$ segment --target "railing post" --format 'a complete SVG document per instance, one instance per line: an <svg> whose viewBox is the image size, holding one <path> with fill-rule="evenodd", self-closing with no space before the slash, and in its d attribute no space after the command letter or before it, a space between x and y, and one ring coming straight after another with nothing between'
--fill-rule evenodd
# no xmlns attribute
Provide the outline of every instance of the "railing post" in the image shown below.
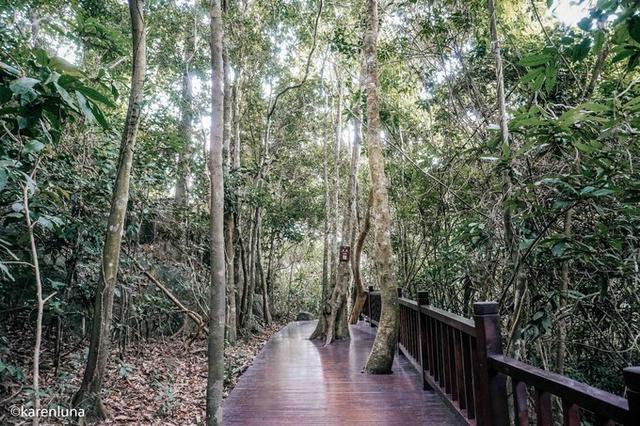
<svg viewBox="0 0 640 426"><path fill-rule="evenodd" d="M371 294L374 290L374 287L372 286L368 286L368 293L367 297L368 311L367 317L370 324L370 327L374 327L371 316L372 315L371 308Z"/></svg>
<svg viewBox="0 0 640 426"><path fill-rule="evenodd" d="M624 369L624 377L627 388L627 398L629 406L629 420L632 422L640 418L640 369L639 365L634 367L629 367ZM632 423L627 424L630 426Z"/></svg>
<svg viewBox="0 0 640 426"><path fill-rule="evenodd" d="M429 305L429 299L428 292L424 291L418 291L417 295L418 311L419 342L420 354L421 376L423 386L423 390L432 390L432 388L426 380L425 370L428 364L427 355L428 348L427 346L428 342L426 320L423 316L420 309L422 305Z"/></svg>
<svg viewBox="0 0 640 426"><path fill-rule="evenodd" d="M398 336L398 340L396 344L396 353L398 356L400 352L399 345L403 335L403 332L406 332L406 329L402 329L407 325L402 323L402 318L403 318L401 314L402 312L402 307L399 307L400 311L400 327ZM397 294L398 298L402 298L403 296L403 288L401 287L397 287Z"/></svg>
<svg viewBox="0 0 640 426"><path fill-rule="evenodd" d="M498 306L497 302L480 302L474 304L474 315L477 344L475 354L476 369L475 393L477 397L477 426L505 426L509 424L509 419L506 386L506 380L504 376L491 371L488 362L488 355L502 354L502 342L499 321Z"/></svg>

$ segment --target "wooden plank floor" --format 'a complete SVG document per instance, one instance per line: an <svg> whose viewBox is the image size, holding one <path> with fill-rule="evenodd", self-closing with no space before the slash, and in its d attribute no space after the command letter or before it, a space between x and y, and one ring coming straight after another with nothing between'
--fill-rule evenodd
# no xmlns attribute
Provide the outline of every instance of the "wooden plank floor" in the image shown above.
<svg viewBox="0 0 640 426"><path fill-rule="evenodd" d="M368 375L361 373L373 341L375 329L362 322L351 327L351 340L337 342L327 347L307 339L315 327L315 321L291 322L267 343L224 402L224 424L229 425L340 425L367 424L408 426L413 425L452 425L457 424L443 402L433 392L423 391L418 372L401 356L394 361L394 375Z"/></svg>

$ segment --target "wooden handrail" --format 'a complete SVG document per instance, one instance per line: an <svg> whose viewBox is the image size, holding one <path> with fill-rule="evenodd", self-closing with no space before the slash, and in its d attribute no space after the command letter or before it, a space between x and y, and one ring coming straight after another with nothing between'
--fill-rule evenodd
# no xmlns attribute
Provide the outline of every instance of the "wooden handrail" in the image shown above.
<svg viewBox="0 0 640 426"><path fill-rule="evenodd" d="M561 375L544 370L502 355L490 355L489 360L489 365L492 370L506 375L518 381L555 395L566 401L573 403L590 411L603 415L609 419L619 423L626 424L630 423L629 414L629 405L626 399Z"/></svg>
<svg viewBox="0 0 640 426"><path fill-rule="evenodd" d="M497 302L482 302L474 304L474 319L466 318L430 305L426 293L419 292L419 302L399 296L400 314L399 350L422 374L424 388L438 393L463 423L484 426L529 425L529 390L533 390L535 418L537 425L548 426L553 425L552 395L560 398L562 405L562 416L564 425L582 425L580 416L581 410L593 413L597 425L621 424L631 426L640 425L640 367L629 367L624 370L624 376L627 387L626 399L558 374L546 371L503 355ZM380 317L380 293L371 287L366 293L367 299L362 315L373 326L377 325ZM512 413L509 413L508 394L513 398ZM512 392L507 392L508 384Z"/></svg>
<svg viewBox="0 0 640 426"><path fill-rule="evenodd" d="M475 324L473 320L440 309L430 305L428 306L421 306L420 311L431 317L436 319L471 336L475 336L476 331L475 328Z"/></svg>

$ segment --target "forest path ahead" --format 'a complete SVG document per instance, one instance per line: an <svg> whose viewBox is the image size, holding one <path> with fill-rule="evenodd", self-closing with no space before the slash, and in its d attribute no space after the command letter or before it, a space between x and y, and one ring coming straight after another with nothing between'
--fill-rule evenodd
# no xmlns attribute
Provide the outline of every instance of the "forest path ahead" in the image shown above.
<svg viewBox="0 0 640 426"><path fill-rule="evenodd" d="M358 424L399 425L449 425L457 424L444 404L434 392L423 391L419 374L403 356L396 357L392 375L366 375L361 372L373 342L375 330L366 323L350 326L351 340L335 342L327 347L322 347L321 343L308 340L315 326L315 321L291 322L272 338L264 347L224 402L224 424L229 425L334 425Z"/></svg>

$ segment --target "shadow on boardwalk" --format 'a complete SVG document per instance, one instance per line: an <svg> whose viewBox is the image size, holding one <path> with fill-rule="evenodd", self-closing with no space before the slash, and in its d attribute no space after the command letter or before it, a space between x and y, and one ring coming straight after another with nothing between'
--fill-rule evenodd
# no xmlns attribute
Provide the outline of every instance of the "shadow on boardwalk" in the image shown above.
<svg viewBox="0 0 640 426"><path fill-rule="evenodd" d="M401 356L394 361L394 375L366 375L361 373L373 341L375 330L363 323L350 327L351 341L335 342L327 347L322 347L321 343L309 341L308 337L315 327L315 321L291 322L267 343L224 402L224 423L238 425L348 425L357 424L400 425L448 425L457 424L445 405L433 392L423 391L418 372Z"/></svg>

